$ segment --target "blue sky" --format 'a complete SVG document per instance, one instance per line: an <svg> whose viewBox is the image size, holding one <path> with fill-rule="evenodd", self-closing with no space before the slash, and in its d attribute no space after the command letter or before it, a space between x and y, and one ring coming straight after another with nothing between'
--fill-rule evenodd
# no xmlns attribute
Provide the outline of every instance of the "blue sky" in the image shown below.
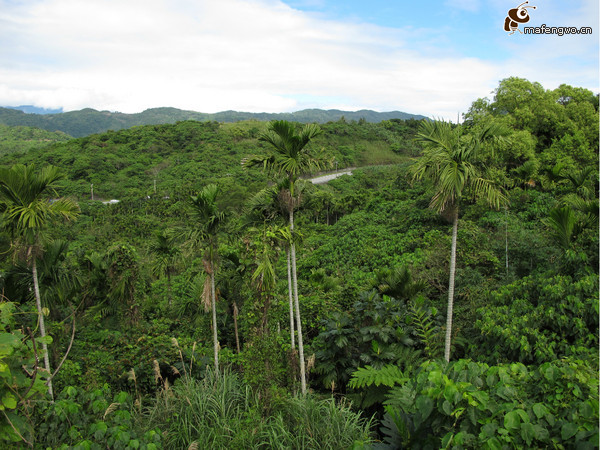
<svg viewBox="0 0 600 450"><path fill-rule="evenodd" d="M205 112L231 110L280 112L311 108L395 110L455 120L478 97L491 97L501 78L517 76L540 82L548 90L565 83L599 92L598 0L529 0L529 26L592 27L592 35L510 35L502 29L509 9L518 7L519 1L491 0L399 1L245 0L0 0L0 105L12 106L24 104L75 111L85 107L131 113L153 107L168 106Z"/></svg>

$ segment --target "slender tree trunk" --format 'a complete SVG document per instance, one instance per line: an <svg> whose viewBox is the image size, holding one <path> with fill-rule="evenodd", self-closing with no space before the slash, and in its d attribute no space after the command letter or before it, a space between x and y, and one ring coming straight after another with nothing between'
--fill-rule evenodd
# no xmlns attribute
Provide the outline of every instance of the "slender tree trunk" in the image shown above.
<svg viewBox="0 0 600 450"><path fill-rule="evenodd" d="M294 220L293 215L293 206L290 210L290 229L292 232L292 241L290 247L291 252L292 274L296 320L300 368L301 386L301 391L304 396L306 393L306 374L305 367L303 343L301 321L298 296L298 285L297 280L296 259L295 244L293 241Z"/></svg>
<svg viewBox="0 0 600 450"><path fill-rule="evenodd" d="M450 274L448 294L447 321L446 325L445 346L444 357L446 361L450 361L451 334L452 330L453 314L454 288L455 282L456 254L457 231L458 223L458 207L456 206L453 213L453 218L452 241L451 247L450 270Z"/></svg>
<svg viewBox="0 0 600 450"><path fill-rule="evenodd" d="M508 209L509 208L505 207L505 253L506 271L506 275L508 276L509 271L509 267L508 246Z"/></svg>
<svg viewBox="0 0 600 450"><path fill-rule="evenodd" d="M212 317L213 332L214 354L214 358L215 370L218 377L219 374L218 348L219 344L218 342L217 327L216 306L215 283L215 270L214 263L211 259L211 272L210 276L211 280L211 295Z"/></svg>
<svg viewBox="0 0 600 450"><path fill-rule="evenodd" d="M172 297L171 278L171 273L170 269L171 268L167 269L167 281L168 301L168 305L170 309L172 305Z"/></svg>
<svg viewBox="0 0 600 450"><path fill-rule="evenodd" d="M240 345L238 328L238 324L237 320L238 316L239 313L238 308L236 303L234 303L233 307L234 328L236 343L237 352L239 355L240 351Z"/></svg>
<svg viewBox="0 0 600 450"><path fill-rule="evenodd" d="M295 348L295 336L294 317L293 294L292 280L291 271L291 262L290 247L286 247L287 265L288 284L289 304L290 326L291 343L291 347L293 351Z"/></svg>
<svg viewBox="0 0 600 450"><path fill-rule="evenodd" d="M41 300L38 281L37 268L35 254L32 257L32 270L34 287L34 291L40 329L40 334L43 339L46 335L44 317L41 304ZM49 359L47 344L43 340L42 347L44 355L44 361L45 367L50 377L52 374ZM53 402L54 399L52 381L50 378L47 383L48 387L48 392Z"/></svg>

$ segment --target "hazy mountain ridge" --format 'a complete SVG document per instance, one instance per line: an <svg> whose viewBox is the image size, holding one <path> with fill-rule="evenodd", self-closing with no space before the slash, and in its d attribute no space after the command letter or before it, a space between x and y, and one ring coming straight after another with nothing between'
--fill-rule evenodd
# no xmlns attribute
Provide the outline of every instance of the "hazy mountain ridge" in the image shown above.
<svg viewBox="0 0 600 450"><path fill-rule="evenodd" d="M62 107L57 109L45 108L38 107L31 105L21 105L19 106L6 106L6 108L15 110L19 110L29 114L43 114L41 115L50 114L55 114L62 113L63 111Z"/></svg>
<svg viewBox="0 0 600 450"><path fill-rule="evenodd" d="M255 113L232 111L225 111L212 114L185 110L169 107L164 107L148 109L140 113L128 114L116 112L100 111L89 108L76 111L52 114L29 114L17 109L0 107L0 124L12 126L27 126L40 128L51 132L60 131L75 137L81 137L110 130L118 130L141 125L151 125L171 123L187 120L227 122L235 122L243 120L256 120L260 121L279 120L288 120L306 123L311 122L324 123L344 119L350 121L357 121L363 119L368 122L379 122L392 119L421 119L426 117L397 111L379 112L369 110L351 111L312 109L307 109L290 113Z"/></svg>

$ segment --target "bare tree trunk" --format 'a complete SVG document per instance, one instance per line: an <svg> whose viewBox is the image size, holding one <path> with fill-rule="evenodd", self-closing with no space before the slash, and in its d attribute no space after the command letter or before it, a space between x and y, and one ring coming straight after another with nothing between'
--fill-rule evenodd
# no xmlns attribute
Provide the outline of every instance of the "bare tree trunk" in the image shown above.
<svg viewBox="0 0 600 450"><path fill-rule="evenodd" d="M290 210L290 229L292 232L292 241L290 246L291 252L292 274L296 320L300 368L301 386L301 391L304 396L306 393L306 374L305 367L303 343L301 321L298 296L297 269L296 271L296 259L295 244L293 240L294 219L293 216L293 206Z"/></svg>
<svg viewBox="0 0 600 450"><path fill-rule="evenodd" d="M446 325L445 346L444 357L446 361L450 360L451 337L453 317L452 319L453 311L454 291L455 279L456 257L457 228L458 224L458 207L455 207L453 214L453 219L452 242L451 247L450 270L450 274L448 294L447 320Z"/></svg>
<svg viewBox="0 0 600 450"><path fill-rule="evenodd" d="M294 316L293 295L293 291L291 271L291 262L290 247L286 247L287 265L288 284L289 302L290 327L291 343L291 347L293 351L295 348L295 337Z"/></svg>
<svg viewBox="0 0 600 450"><path fill-rule="evenodd" d="M216 303L215 288L215 272L214 263L215 262L211 261L211 272L210 276L211 280L211 295L212 317L213 332L214 354L214 358L215 370L218 377L219 374L218 348L219 347L217 331Z"/></svg>
<svg viewBox="0 0 600 450"><path fill-rule="evenodd" d="M40 329L40 335L43 339L46 335L44 317L41 304L41 300L39 288L36 262L35 255L32 255L32 269L34 288L34 292L36 301L36 305L38 313L38 318ZM44 355L44 364L50 378L52 376L49 359L48 348L46 342L42 340L42 347ZM54 402L52 380L51 378L47 381L49 395Z"/></svg>

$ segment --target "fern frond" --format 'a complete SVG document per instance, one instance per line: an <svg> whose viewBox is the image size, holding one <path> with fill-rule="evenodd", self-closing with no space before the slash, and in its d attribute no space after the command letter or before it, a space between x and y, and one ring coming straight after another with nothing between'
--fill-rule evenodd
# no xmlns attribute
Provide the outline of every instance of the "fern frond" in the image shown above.
<svg viewBox="0 0 600 450"><path fill-rule="evenodd" d="M379 386L381 385L391 387L407 380L398 366L394 365L387 365L378 369L371 366L367 366L363 368L358 368L358 370L354 372L348 386L354 389L361 388L374 385Z"/></svg>
<svg viewBox="0 0 600 450"><path fill-rule="evenodd" d="M439 356L440 346L440 337L441 329L433 322L431 311L424 307L424 300L422 297L416 299L411 305L410 315L417 335L425 346L425 352L428 358L434 359Z"/></svg>

